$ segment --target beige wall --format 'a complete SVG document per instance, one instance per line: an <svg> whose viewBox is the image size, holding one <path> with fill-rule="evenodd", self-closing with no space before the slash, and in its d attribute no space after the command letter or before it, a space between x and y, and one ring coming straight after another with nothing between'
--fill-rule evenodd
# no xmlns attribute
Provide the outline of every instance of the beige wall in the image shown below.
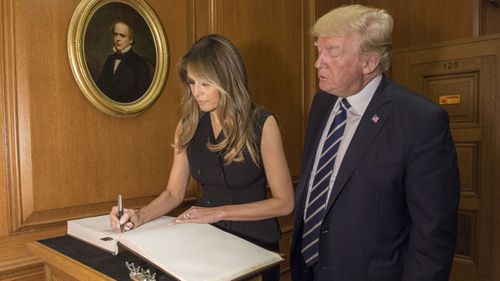
<svg viewBox="0 0 500 281"><path fill-rule="evenodd" d="M68 58L67 43L68 28L73 13L80 2L76 0L0 0L0 121L0 249L0 279L16 276L24 280L39 278L42 269L38 260L24 249L25 242L64 234L66 219L106 213L114 203L119 192L124 194L126 207L141 206L163 190L167 181L173 152L170 146L177 121L180 96L175 64L196 38L206 33L217 32L229 37L239 48L247 64L254 99L276 113L279 118L289 164L294 178L299 174L304 125L307 119L308 107L315 89L314 52L309 30L316 17L333 7L351 1L327 0L146 0L159 18L167 38L169 54L169 70L165 86L159 98L149 110L135 117L123 118L110 116L98 110L83 95L72 74ZM425 5L419 0L374 0L354 2L384 7L394 15L395 25L394 41L396 48L469 37L498 32L498 9L488 1L470 0L450 1L426 1ZM187 204L197 196L197 185L191 184L187 196ZM285 239L291 229L289 220L285 220Z"/></svg>

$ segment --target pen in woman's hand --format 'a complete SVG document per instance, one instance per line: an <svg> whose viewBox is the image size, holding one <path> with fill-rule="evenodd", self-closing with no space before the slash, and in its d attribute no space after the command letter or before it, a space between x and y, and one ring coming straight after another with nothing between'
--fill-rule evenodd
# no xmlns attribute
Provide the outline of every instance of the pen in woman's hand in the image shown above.
<svg viewBox="0 0 500 281"><path fill-rule="evenodd" d="M123 211L122 198L120 193L118 196L118 219L121 220L121 218L123 215ZM120 220L119 225L120 223L120 232L123 232L123 225Z"/></svg>

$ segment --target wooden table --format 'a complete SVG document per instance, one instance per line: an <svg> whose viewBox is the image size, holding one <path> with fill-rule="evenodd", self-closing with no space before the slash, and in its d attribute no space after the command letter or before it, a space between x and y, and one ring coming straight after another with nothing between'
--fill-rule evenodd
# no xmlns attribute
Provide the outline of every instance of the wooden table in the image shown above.
<svg viewBox="0 0 500 281"><path fill-rule="evenodd" d="M45 241L35 242L30 242L27 246L30 251L44 262L45 280L50 281L62 280L67 281L74 281L79 280L84 281L93 280L97 281L120 280L131 280L128 276L128 270L123 263L125 259L131 262L136 262L141 259L134 257L131 253L127 253L125 257L117 257L105 252L103 256L104 262L96 261L95 256L101 255L98 249L79 241L75 241L69 237L66 236L52 239L65 239L73 243L77 243L76 247L83 247L81 254L74 255L75 251L70 251L66 248L62 250ZM169 281L176 279L165 274L161 275L155 280L162 281L164 280ZM261 281L262 279L260 275L240 279L247 281ZM61 241L62 244L68 244L64 241ZM85 259L91 259L90 263ZM111 269L111 273L106 270ZM88 254L89 249L92 253Z"/></svg>
<svg viewBox="0 0 500 281"><path fill-rule="evenodd" d="M64 255L59 252L44 245L38 242L32 242L27 245L30 251L43 260L44 264L45 278L46 281L59 280L71 281L78 280L88 280L103 281L116 280Z"/></svg>

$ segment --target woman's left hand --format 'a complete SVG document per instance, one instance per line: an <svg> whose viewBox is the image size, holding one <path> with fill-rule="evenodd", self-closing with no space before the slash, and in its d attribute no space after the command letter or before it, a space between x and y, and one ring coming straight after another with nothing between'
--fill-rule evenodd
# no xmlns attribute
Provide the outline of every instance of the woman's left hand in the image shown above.
<svg viewBox="0 0 500 281"><path fill-rule="evenodd" d="M218 222L222 219L223 213L219 207L214 207L208 208L204 207L192 206L192 207L180 214L175 220L176 223L205 223L210 224Z"/></svg>

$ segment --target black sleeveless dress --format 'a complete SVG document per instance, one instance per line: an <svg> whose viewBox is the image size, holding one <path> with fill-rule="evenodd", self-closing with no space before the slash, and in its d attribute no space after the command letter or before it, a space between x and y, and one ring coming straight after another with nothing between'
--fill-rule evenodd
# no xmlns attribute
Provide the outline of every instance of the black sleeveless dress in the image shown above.
<svg viewBox="0 0 500 281"><path fill-rule="evenodd" d="M186 150L191 176L202 185L203 195L196 205L204 207L214 207L224 205L241 204L263 200L267 198L266 189L267 182L264 168L262 162L259 167L254 163L246 150L244 152L245 160L241 162L233 162L223 166L223 153L212 152L207 148L207 143L214 143L222 141L224 136L222 131L216 140L212 131L210 113L203 113L194 136ZM277 251L280 237L280 229L276 218L254 221L221 221L213 225L270 250ZM260 142L264 123L272 113L263 109L257 109L255 114L258 121L256 128L257 145L260 155ZM279 271L278 276L267 280L279 280Z"/></svg>
<svg viewBox="0 0 500 281"><path fill-rule="evenodd" d="M190 169L191 176L202 185L203 195L197 205L205 207L214 207L224 205L249 203L266 199L266 187L267 181L263 165L256 166L247 151L244 151L245 160L241 162L234 162L223 166L223 154L210 151L206 144L220 142L224 137L222 131L216 140L212 130L210 114L206 113L200 119L195 135L186 150ZM280 234L277 219L266 219L257 221L221 221L215 225L238 236L266 244L270 244L279 240ZM257 142L259 149L263 125L272 112L261 110L256 112L258 123L256 130Z"/></svg>

